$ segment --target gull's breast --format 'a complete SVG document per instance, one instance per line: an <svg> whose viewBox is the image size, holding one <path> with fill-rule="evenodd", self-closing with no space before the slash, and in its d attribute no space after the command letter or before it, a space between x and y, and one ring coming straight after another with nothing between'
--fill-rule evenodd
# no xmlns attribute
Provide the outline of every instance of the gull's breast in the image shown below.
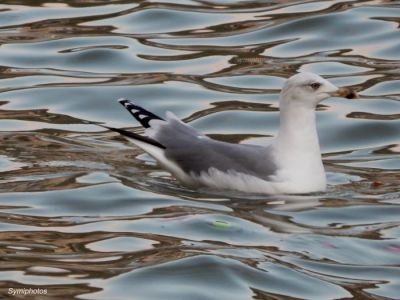
<svg viewBox="0 0 400 300"><path fill-rule="evenodd" d="M223 190L235 190L248 193L273 194L279 194L308 193L320 191L324 191L326 188L326 182L325 175L317 178L308 178L311 180L297 180L294 178L286 177L284 172L279 172L269 180L231 170L223 172L214 168L210 168L209 170L201 172L198 176L193 174L190 176L192 182L200 186L206 186L214 189Z"/></svg>

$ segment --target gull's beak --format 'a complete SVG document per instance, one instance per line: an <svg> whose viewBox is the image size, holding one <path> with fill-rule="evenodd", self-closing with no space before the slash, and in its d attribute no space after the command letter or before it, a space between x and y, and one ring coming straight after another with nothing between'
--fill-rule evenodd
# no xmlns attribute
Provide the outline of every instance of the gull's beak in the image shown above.
<svg viewBox="0 0 400 300"><path fill-rule="evenodd" d="M354 99L359 98L358 94L354 91L348 88L339 88L335 91L330 93L331 96L336 97L343 97L349 99Z"/></svg>

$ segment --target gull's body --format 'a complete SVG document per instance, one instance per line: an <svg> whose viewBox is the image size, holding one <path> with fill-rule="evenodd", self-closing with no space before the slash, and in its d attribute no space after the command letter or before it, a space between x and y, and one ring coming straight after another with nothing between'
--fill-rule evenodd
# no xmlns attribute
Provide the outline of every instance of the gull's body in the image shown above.
<svg viewBox="0 0 400 300"><path fill-rule="evenodd" d="M326 189L326 178L321 156L315 117L315 108L318 103L329 96L345 96L349 98L355 97L354 93L346 89L339 89L321 77L311 73L299 73L287 80L280 95L280 125L277 137L266 147L243 144L234 144L213 140L181 121L174 115L168 112L165 120L135 105L127 100L119 100L145 128L147 137L140 136L123 130L110 128L126 136L134 143L152 156L167 170L183 183L190 186L206 186L216 189L226 189L252 193L274 194L303 193L322 191Z"/></svg>

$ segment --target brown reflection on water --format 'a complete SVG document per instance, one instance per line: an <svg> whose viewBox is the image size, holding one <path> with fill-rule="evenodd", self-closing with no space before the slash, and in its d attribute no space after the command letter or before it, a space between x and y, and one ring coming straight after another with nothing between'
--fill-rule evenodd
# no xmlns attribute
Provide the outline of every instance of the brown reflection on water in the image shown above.
<svg viewBox="0 0 400 300"><path fill-rule="evenodd" d="M392 114L386 115L378 114L363 112L353 112L347 115L348 119L349 118L366 119L377 120L396 120L400 119L400 114Z"/></svg>
<svg viewBox="0 0 400 300"><path fill-rule="evenodd" d="M82 176L91 172L98 171L111 170L127 163L128 162L134 168L135 163L131 164L132 158L139 154L140 150L135 153L132 149L124 150L111 148L107 143L113 144L114 135L107 133L105 136L99 135L98 140L94 139L86 140L82 134L78 135L83 139L76 139L77 134L50 130L35 132L13 133L4 133L0 135L1 146L0 149L0 155L16 158L11 162L22 166L12 170L2 172L2 179L0 183L0 189L6 192L46 191L72 189L87 186L87 184L79 182L77 179ZM103 142L106 136L109 136L111 140ZM117 141L121 141L121 137L115 137ZM90 134L92 138L95 136Z"/></svg>

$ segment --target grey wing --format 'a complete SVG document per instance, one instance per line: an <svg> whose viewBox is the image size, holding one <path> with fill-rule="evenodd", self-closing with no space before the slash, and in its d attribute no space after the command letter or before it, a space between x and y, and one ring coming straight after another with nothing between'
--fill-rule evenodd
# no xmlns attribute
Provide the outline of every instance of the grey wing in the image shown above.
<svg viewBox="0 0 400 300"><path fill-rule="evenodd" d="M235 144L217 141L209 138L177 119L173 118L169 118L167 123L159 128L154 138L166 147L165 152L165 156L170 160L175 162L184 172L189 174L200 175L203 171L207 172L211 167L224 172L231 170L245 174L267 179L276 172L277 167L268 148L253 145Z"/></svg>

